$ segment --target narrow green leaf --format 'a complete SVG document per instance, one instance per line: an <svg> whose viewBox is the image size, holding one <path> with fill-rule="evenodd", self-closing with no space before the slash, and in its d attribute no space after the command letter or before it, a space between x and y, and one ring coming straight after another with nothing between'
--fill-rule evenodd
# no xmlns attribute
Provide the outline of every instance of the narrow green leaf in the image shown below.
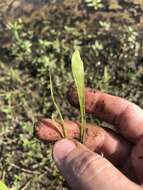
<svg viewBox="0 0 143 190"><path fill-rule="evenodd" d="M59 106L58 106L54 97L53 90L53 86L52 81L51 72L49 73L50 77L50 85L51 97L54 105L59 115L63 129L64 135L65 138L67 135L67 131L64 120L61 113ZM52 118L54 123L52 124L56 123L54 120L54 118ZM57 126L58 125L55 126L58 130ZM60 134L61 134L61 133L59 130Z"/></svg>
<svg viewBox="0 0 143 190"><path fill-rule="evenodd" d="M0 181L0 190L9 190L9 189L5 184L4 182Z"/></svg>
<svg viewBox="0 0 143 190"><path fill-rule="evenodd" d="M84 65L82 59L81 61L80 52L77 50L76 49L72 56L72 70L73 76L77 90L79 101L80 108L81 120L81 137L83 140L85 129L85 91L84 74Z"/></svg>

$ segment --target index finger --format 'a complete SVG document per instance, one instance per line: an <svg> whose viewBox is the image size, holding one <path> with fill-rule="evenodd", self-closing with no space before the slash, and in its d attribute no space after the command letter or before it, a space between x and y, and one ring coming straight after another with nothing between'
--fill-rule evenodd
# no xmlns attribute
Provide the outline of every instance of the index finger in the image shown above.
<svg viewBox="0 0 143 190"><path fill-rule="evenodd" d="M99 92L95 92L89 88L87 88L85 93L86 105L86 112L94 115L98 118L115 125L116 129L126 138L134 142L136 142L143 134L143 111L140 107L135 104L128 101L119 97L113 96L105 93ZM75 89L71 88L68 92L68 98L71 104L75 106L78 106L78 98Z"/></svg>

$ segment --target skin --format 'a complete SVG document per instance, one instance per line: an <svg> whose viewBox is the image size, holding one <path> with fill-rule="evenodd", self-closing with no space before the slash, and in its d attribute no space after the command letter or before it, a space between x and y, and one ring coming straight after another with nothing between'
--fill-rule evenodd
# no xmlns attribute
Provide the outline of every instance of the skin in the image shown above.
<svg viewBox="0 0 143 190"><path fill-rule="evenodd" d="M136 105L124 99L107 94L99 92L94 92L90 89L86 89L86 113L92 114L98 118L110 123L114 125L114 127L118 133L95 126L94 127L87 123L87 132L84 141L84 145L79 143L79 142L67 139L63 139L55 143L53 151L53 156L61 172L69 184L72 189L93 190L115 190L122 189L139 190L143 189L142 185L143 181L143 110ZM78 101L76 93L72 88L68 93L69 100L71 104L78 107ZM73 131L78 132L78 124L68 121L67 125L70 129L73 124L74 127ZM43 128L47 126L40 124ZM50 129L46 128L47 132ZM44 139L49 138L49 135Z"/></svg>

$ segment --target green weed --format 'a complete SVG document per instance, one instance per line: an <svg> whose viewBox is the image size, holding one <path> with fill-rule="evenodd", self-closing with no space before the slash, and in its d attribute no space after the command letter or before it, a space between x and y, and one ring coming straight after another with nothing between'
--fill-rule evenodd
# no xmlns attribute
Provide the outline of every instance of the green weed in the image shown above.
<svg viewBox="0 0 143 190"><path fill-rule="evenodd" d="M59 115L63 129L63 134L57 125L55 120L53 116L52 119L53 123L56 128L60 133L62 136L63 137L67 137L67 128L66 128L64 120L59 107L56 102L54 97L53 90L53 86L52 81L51 72L49 72L50 74L49 73L50 77L50 88L52 100L55 107Z"/></svg>
<svg viewBox="0 0 143 190"><path fill-rule="evenodd" d="M9 189L4 182L0 181L0 190L9 190Z"/></svg>
<svg viewBox="0 0 143 190"><path fill-rule="evenodd" d="M103 4L102 0L85 0L85 4L86 3L88 7L92 7L96 10L104 7Z"/></svg>
<svg viewBox="0 0 143 190"><path fill-rule="evenodd" d="M72 70L73 76L75 83L78 95L79 103L80 107L81 121L81 125L80 132L81 140L83 140L85 131L85 122L86 124L85 115L85 92L84 75L84 65L82 60L81 59L80 54L78 50L75 50L75 51L72 56Z"/></svg>
<svg viewBox="0 0 143 190"><path fill-rule="evenodd" d="M75 51L72 56L71 63L72 68L72 72L76 87L78 95L79 102L80 108L81 122L80 131L80 135L81 141L83 141L85 130L85 126L86 122L85 117L85 92L84 75L84 65L82 60L81 59L80 54L78 50L75 50ZM50 89L52 101L57 111L61 121L63 128L63 132L60 130L56 123L56 121L54 117L52 115L52 120L54 125L61 135L62 137L66 137L67 135L67 128L66 128L64 120L59 107L56 102L55 99L53 92L53 86L52 82L51 71L49 72L50 80Z"/></svg>

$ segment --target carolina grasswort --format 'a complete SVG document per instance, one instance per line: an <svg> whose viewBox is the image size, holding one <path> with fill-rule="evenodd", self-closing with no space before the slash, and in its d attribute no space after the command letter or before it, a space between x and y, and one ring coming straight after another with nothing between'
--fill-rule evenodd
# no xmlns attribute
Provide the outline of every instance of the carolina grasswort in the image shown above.
<svg viewBox="0 0 143 190"><path fill-rule="evenodd" d="M54 117L53 115L52 117L52 121L54 125L54 127L58 130L62 137L67 137L67 130L63 117L59 107L57 103L56 102L55 98L54 97L53 90L53 86L52 81L51 72L49 72L50 80L50 87L51 97L54 105L57 111L60 118L63 129L63 133L58 126Z"/></svg>
<svg viewBox="0 0 143 190"><path fill-rule="evenodd" d="M80 108L80 115L81 119L80 126L80 139L82 142L84 137L85 131L86 122L85 115L85 91L84 74L84 65L82 59L81 61L80 52L77 50L76 49L72 56L71 62L72 72L76 88L78 96ZM60 118L63 129L63 131L59 128L56 122L56 120L53 115L52 117L52 121L54 125L54 127L58 130L62 137L67 137L67 128L65 124L64 120L59 107L56 102L55 97L54 99L53 88L51 73L50 71L50 85L51 97L54 105L57 111Z"/></svg>
<svg viewBox="0 0 143 190"><path fill-rule="evenodd" d="M79 102L80 108L81 121L80 132L80 136L82 142L84 137L85 131L86 122L85 115L85 90L84 73L84 65L82 59L81 61L80 52L77 50L76 49L74 53L73 53L71 62L72 68L73 77L75 82L76 87L78 95Z"/></svg>

